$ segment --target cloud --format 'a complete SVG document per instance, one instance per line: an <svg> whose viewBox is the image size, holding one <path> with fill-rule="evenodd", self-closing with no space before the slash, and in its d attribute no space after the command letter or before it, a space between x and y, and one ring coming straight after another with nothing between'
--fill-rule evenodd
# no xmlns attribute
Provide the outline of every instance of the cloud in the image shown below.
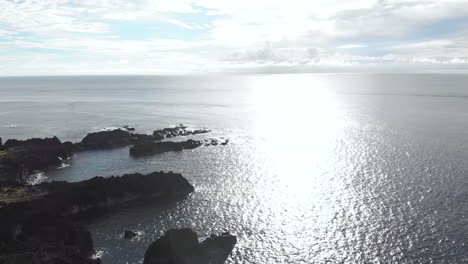
<svg viewBox="0 0 468 264"><path fill-rule="evenodd" d="M178 26L186 29L193 29L193 27L187 24L175 19L170 19L168 20L167 21L167 22Z"/></svg>
<svg viewBox="0 0 468 264"><path fill-rule="evenodd" d="M346 44L348 45L343 45L337 46L337 48L342 49L348 49L363 48L368 47L367 45L359 44Z"/></svg>
<svg viewBox="0 0 468 264"><path fill-rule="evenodd" d="M467 66L468 50L467 30L468 20L468 0L359 0L353 1L331 0L258 0L254 1L240 0L235 1L219 0L44 0L0 1L0 54L0 62L13 68L3 67L0 74L28 72L64 71L75 69L90 72L134 73L136 68L143 73L202 71L263 71L301 71L386 71L392 68L417 71L431 70L435 67L460 70ZM24 62L29 58L38 65L28 63L27 67L14 62L15 57ZM123 33L143 32L144 38L128 37ZM127 32L116 32L115 23L126 25ZM166 28L167 24L177 25L180 29Z"/></svg>

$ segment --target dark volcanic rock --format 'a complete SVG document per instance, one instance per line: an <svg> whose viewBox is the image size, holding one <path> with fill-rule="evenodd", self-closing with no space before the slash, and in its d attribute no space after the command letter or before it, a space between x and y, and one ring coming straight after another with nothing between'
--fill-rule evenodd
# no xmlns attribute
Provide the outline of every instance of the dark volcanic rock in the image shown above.
<svg viewBox="0 0 468 264"><path fill-rule="evenodd" d="M16 236L8 239L2 239L2 243L0 243L0 263L38 263L43 264L50 263L73 264L96 264L100 263L100 259L92 259L92 256L95 252L90 232L83 226L64 219L58 219L36 218L16 226Z"/></svg>
<svg viewBox="0 0 468 264"><path fill-rule="evenodd" d="M198 147L202 145L202 142L200 141L190 139L186 141L176 142L167 141L161 142L156 142L140 143L136 144L130 148L130 155L135 157L158 154L166 152L175 151L181 151L185 149L193 149Z"/></svg>
<svg viewBox="0 0 468 264"><path fill-rule="evenodd" d="M144 134L130 133L130 131L135 130L131 128L127 128L126 130L119 129L107 131L102 131L91 133L84 137L82 141L78 143L74 144L77 151L93 150L104 149L109 149L126 146L138 143L149 142L156 140L153 136Z"/></svg>
<svg viewBox="0 0 468 264"><path fill-rule="evenodd" d="M130 230L125 230L123 238L124 237L126 239L131 239L137 236L138 234Z"/></svg>
<svg viewBox="0 0 468 264"><path fill-rule="evenodd" d="M62 143L57 137L42 139L36 138L25 140L24 141L11 139L6 141L0 154L0 180L15 180L19 182L23 182L26 176L31 174L38 170L42 170L54 165L58 165L62 163L62 160L68 159L73 153L73 148L72 143L68 142Z"/></svg>
<svg viewBox="0 0 468 264"><path fill-rule="evenodd" d="M178 136L184 136L204 133L211 132L208 130L187 130L185 126L181 125L172 128L166 128L154 131L152 135L132 133L128 132L136 130L131 127L125 126L121 129L117 129L109 131L102 131L91 133L84 137L82 141L75 144L76 151L103 149L109 149L126 146L134 144L139 144L152 142L161 140L165 138L170 138Z"/></svg>
<svg viewBox="0 0 468 264"><path fill-rule="evenodd" d="M237 241L236 237L228 233L224 233L218 236L216 235L212 235L204 241L199 243L196 233L190 229L188 228L178 230L172 229L168 231L160 238L151 244L146 251L144 259L144 264L223 264L233 249Z"/></svg>
<svg viewBox="0 0 468 264"><path fill-rule="evenodd" d="M187 127L181 124L179 124L179 125L173 128L166 128L158 130L153 131L153 137L157 140L161 140L167 138L172 138L178 136L184 136L200 134L207 133L211 131L209 130L204 129L192 130L187 130Z"/></svg>
<svg viewBox="0 0 468 264"><path fill-rule="evenodd" d="M129 127L128 125L124 125L126 126L123 126L123 129L127 131L135 131L135 128L133 127Z"/></svg>
<svg viewBox="0 0 468 264"><path fill-rule="evenodd" d="M90 133L86 136L83 139L80 143L75 144L78 150L103 149L108 149L125 146L132 144L132 134L127 131L119 129L109 131L102 131L98 132Z"/></svg>
<svg viewBox="0 0 468 264"><path fill-rule="evenodd" d="M154 142L145 142L136 144L130 148L129 152L131 156L137 157L153 155L160 154L166 152L177 151L181 151L187 149L194 149L203 146L228 145L227 144L229 140L225 139L221 140L215 139L197 140L189 139L189 140L177 142L170 141Z"/></svg>
<svg viewBox="0 0 468 264"><path fill-rule="evenodd" d="M47 211L52 214L67 215L81 214L103 208L108 208L139 200L177 200L185 197L194 190L193 186L180 174L174 173L154 172L146 175L140 174L127 174L120 177L97 177L84 181L74 183L62 182L48 182L40 184L38 187L42 188L49 193L42 199L37 201L39 207L47 207Z"/></svg>
<svg viewBox="0 0 468 264"><path fill-rule="evenodd" d="M139 201L170 202L182 199L195 189L181 174L157 172L145 175L139 174L128 174L121 177L96 177L89 180L74 183L62 182L53 182L30 186L26 186L15 183L0 183L0 253L0 263L45 263L84 264L99 263L99 260L90 259L94 251L91 236L84 226L77 223L77 219L89 219L97 212Z"/></svg>

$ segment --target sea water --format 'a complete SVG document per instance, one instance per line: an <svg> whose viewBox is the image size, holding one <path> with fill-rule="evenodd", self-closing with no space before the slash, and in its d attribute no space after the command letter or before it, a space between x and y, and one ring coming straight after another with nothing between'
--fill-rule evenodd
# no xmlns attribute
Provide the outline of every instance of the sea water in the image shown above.
<svg viewBox="0 0 468 264"><path fill-rule="evenodd" d="M46 180L80 181L96 176L120 175L133 172L172 171L182 173L195 187L195 191L185 200L168 205L148 205L124 209L112 215L96 219L90 225L96 247L105 263L140 263L148 245L170 228L190 227L199 233L201 239L210 234L228 231L238 236L238 242L227 263L468 263L468 75L406 74L302 74L295 75L155 76L12 77L0 79L0 137L22 139L33 137L57 136L62 140L80 141L87 133L111 127L132 126L140 133L150 133L154 130L182 123L192 128L210 128L212 133L197 137L226 137L230 139L228 146L212 146L135 159L129 156L128 147L111 150L81 152L66 162L65 166L48 170L40 175ZM125 229L141 232L140 236L130 241L121 238Z"/></svg>

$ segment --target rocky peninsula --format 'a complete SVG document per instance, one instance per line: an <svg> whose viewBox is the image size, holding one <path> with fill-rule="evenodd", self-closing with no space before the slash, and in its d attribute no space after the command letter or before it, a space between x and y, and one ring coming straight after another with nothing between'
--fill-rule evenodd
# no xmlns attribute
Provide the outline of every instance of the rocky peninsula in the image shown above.
<svg viewBox="0 0 468 264"><path fill-rule="evenodd" d="M27 179L27 177L37 171L41 171L53 166L57 166L70 157L79 152L93 150L102 150L134 145L130 150L130 155L137 156L152 155L170 151L179 151L185 149L192 149L200 146L215 145L223 145L227 144L227 139L219 143L217 139L203 140L204 141L190 139L183 142L161 141L170 138L202 134L211 132L209 130L203 129L189 130L183 124L178 126L156 130L151 134L145 134L133 133L134 128L126 127L120 129L108 130L89 133L79 142L75 143L69 142L61 142L57 137L47 138L35 138L24 140L8 139L3 145L0 138L0 181L10 181L24 183Z"/></svg>
<svg viewBox="0 0 468 264"><path fill-rule="evenodd" d="M88 221L103 212L111 213L123 206L137 206L140 202L169 203L183 199L195 189L181 174L175 173L155 172L145 175L137 173L124 175L120 177L98 177L75 183L63 182L47 182L35 185L25 185L25 178L34 172L58 165L78 152L102 149L109 149L132 145L129 155L136 156L153 155L169 151L177 151L211 145L226 145L228 140L219 141L215 139L201 140L192 139L176 142L162 140L179 136L187 136L211 132L207 130L188 130L184 125L154 131L151 135L132 133L134 129L129 127L105 131L90 133L77 143L62 142L56 137L40 139L17 140L9 139L4 144L0 142L0 262L13 264L28 263L94 264L101 263L100 259L94 258L95 251L91 235L82 220ZM236 243L236 237L227 233L217 236L213 235L199 244L196 233L189 229L169 231L149 247L145 255L145 263L173 263L177 264L194 263L224 263ZM127 231L125 237L130 238L137 234Z"/></svg>
<svg viewBox="0 0 468 264"><path fill-rule="evenodd" d="M63 182L44 183L32 186L28 186L17 184L2 183L0 201L0 215L1 219L0 232L0 263L25 263L99 263L90 257L95 253L90 233L79 220L84 218L88 221L98 213L105 211L115 210L123 206L127 206L142 201L146 202L165 203L181 200L192 192L194 188L181 174L158 172L154 172L146 175L140 174L129 174L118 177L96 177L85 181L73 183Z"/></svg>

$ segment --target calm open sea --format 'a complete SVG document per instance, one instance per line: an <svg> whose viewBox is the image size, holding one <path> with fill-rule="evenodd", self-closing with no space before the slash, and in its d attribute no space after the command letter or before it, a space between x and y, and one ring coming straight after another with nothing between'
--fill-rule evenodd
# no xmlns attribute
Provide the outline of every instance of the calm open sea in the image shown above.
<svg viewBox="0 0 468 264"><path fill-rule="evenodd" d="M183 77L167 76L0 78L0 137L21 139L56 135L63 140L79 141L88 132L115 126L129 125L144 133L183 122L193 128L211 128L213 132L205 137L225 136L231 139L229 145L209 147L136 159L129 157L128 148L80 153L69 161L70 166L45 172L47 180L80 181L97 175L106 176L135 172L168 171L181 172L197 189L189 198L176 204L162 207L148 205L143 207L126 209L111 216L96 220L91 226L96 246L105 263L141 263L145 248L166 230L175 227L190 227L204 236L217 232L230 231L238 236L238 243L228 263L468 263L468 75L419 75L317 74L312 75L188 76ZM131 241L120 238L125 229L143 232L138 239Z"/></svg>

